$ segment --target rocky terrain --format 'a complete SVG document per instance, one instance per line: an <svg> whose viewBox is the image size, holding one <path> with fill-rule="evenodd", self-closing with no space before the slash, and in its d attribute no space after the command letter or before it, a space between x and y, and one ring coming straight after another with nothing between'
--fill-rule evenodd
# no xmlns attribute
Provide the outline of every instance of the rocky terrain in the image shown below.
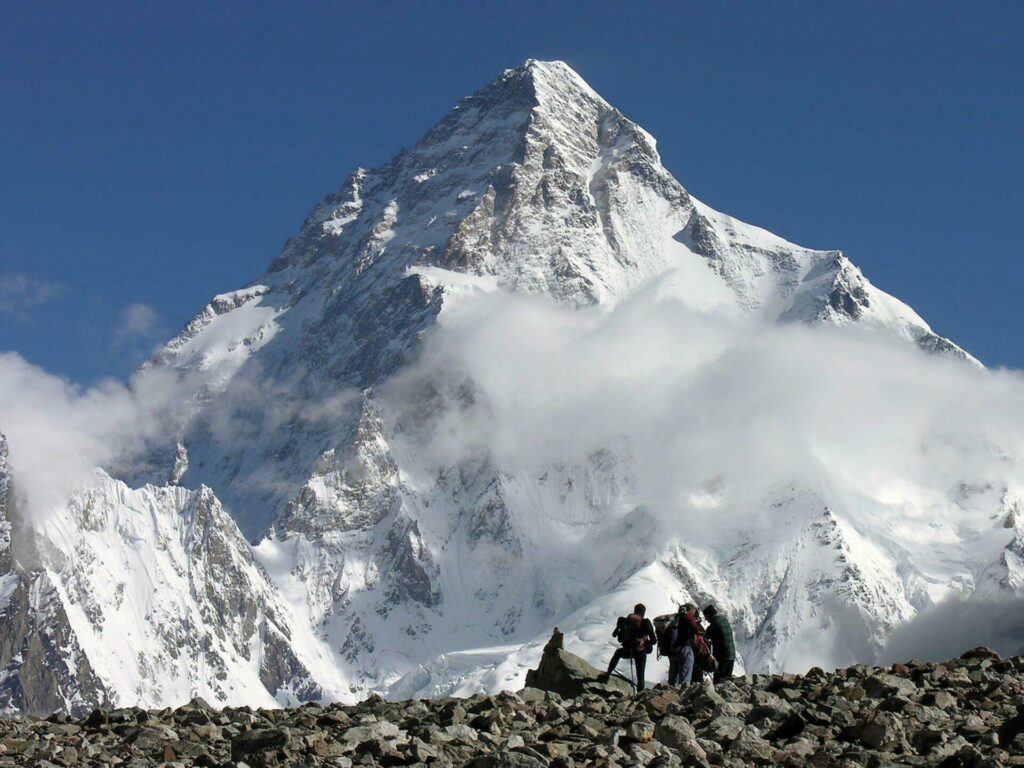
<svg viewBox="0 0 1024 768"><path fill-rule="evenodd" d="M979 766L1024 765L1024 657L1002 659L991 649L978 648L943 664L911 662L884 667L856 666L828 673L816 668L803 675L755 675L715 686L705 681L682 689L659 685L633 696L623 681L597 682L597 670L564 650L549 646L530 682L548 688L574 687L575 697L537 688L465 698L390 702L375 696L353 706L308 704L290 709L212 708L200 699L174 710L98 709L78 720L67 715L0 721L0 765L67 766L79 765L167 766L351 766L355 765L514 766L632 765L653 766L696 765L877 766L896 765Z"/></svg>

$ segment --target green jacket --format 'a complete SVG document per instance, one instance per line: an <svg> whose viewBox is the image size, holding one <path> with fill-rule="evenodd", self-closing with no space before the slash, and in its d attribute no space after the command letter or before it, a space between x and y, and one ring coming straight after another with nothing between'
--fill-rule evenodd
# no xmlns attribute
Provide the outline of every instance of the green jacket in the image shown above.
<svg viewBox="0 0 1024 768"><path fill-rule="evenodd" d="M719 613L710 618L705 638L711 642L713 655L717 661L735 660L735 650L733 634L730 622L723 614Z"/></svg>

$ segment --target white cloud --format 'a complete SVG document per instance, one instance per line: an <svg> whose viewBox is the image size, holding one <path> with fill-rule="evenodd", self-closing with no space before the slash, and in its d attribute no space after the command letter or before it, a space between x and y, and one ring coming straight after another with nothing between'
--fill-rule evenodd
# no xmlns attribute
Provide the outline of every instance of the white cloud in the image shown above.
<svg viewBox="0 0 1024 768"><path fill-rule="evenodd" d="M135 375L130 387L116 381L106 381L92 388L84 389L28 363L15 352L0 353L0 431L8 438L11 466L21 493L26 498L31 514L41 516L63 504L68 494L88 480L94 468L121 461L144 449L147 440L159 436L166 438L175 434L181 419L188 417L187 399L188 383L169 372L151 369Z"/></svg>
<svg viewBox="0 0 1024 768"><path fill-rule="evenodd" d="M26 318L29 311L45 304L59 297L63 290L63 286L55 282L33 278L21 273L9 273L0 275L0 314L5 314L22 320Z"/></svg>
<svg viewBox="0 0 1024 768"><path fill-rule="evenodd" d="M160 318L155 309L145 303L132 303L122 309L119 316L119 322L112 338L112 345L116 347L135 342L143 342L152 341L161 331L159 323Z"/></svg>
<svg viewBox="0 0 1024 768"><path fill-rule="evenodd" d="M929 355L907 342L853 327L764 326L748 318L693 311L659 290L645 290L615 306L569 309L540 298L497 294L466 296L443 312L438 326L427 334L419 359L376 390L391 427L402 424L401 455L416 460L427 478L462 461L490 457L500 469L527 479L555 466L583 465L595 452L612 447L631 464L630 506L643 505L692 544L723 550L734 545L737 531L768 534L775 522L763 505L774 487L799 484L827 499L868 538L887 535L928 565L936 586L958 566L931 559L929 532L943 526L955 537L964 512L952 499L959 484L1024 492L1024 376L1014 371L979 369L948 357ZM199 385L159 369L144 369L127 387L111 383L83 391L9 354L0 356L0 429L10 438L12 463L37 512L57 504L92 468L129 457L155 437L167 445L190 414ZM293 419L336 421L357 393L326 393L322 406L311 405L296 381L263 382L259 367L252 364L205 417L210 436L228 446L260 437L245 430L287 429ZM982 516L985 525L999 526L987 508Z"/></svg>
<svg viewBox="0 0 1024 768"><path fill-rule="evenodd" d="M868 500L877 507L924 509L933 501L947 504L936 516L956 514L947 494L960 481L1024 490L1024 378L1018 372L986 370L923 352L910 343L851 327L766 326L749 319L695 312L655 291L646 291L609 310L603 308L567 309L538 298L491 295L466 299L442 316L441 327L428 338L421 360L382 391L404 424L419 424L421 446L437 468L486 455L507 471L538 476L550 465L583 464L592 453L614 445L632 457L637 482L634 501L662 511L673 527L711 545L743 526L772 525L762 507L773 488L798 484L828 499L845 502L854 517ZM704 502L710 481L725 489L712 525Z"/></svg>

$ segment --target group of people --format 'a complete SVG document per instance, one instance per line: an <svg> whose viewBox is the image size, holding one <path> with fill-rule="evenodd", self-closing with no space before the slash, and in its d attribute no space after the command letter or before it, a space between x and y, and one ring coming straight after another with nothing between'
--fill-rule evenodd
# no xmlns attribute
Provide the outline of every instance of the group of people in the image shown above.
<svg viewBox="0 0 1024 768"><path fill-rule="evenodd" d="M715 605L709 604L702 610L706 625L701 624L701 612L693 602L679 606L677 613L657 617L653 622L646 618L646 606L640 602L629 616L619 617L612 635L620 646L615 652L603 677L609 678L622 659L630 659L635 670L637 691L645 689L646 657L656 649L659 656L667 656L669 660L669 685L684 685L703 680L705 675L711 675L715 683L730 679L733 674L735 651L732 628L726 616L718 611Z"/></svg>

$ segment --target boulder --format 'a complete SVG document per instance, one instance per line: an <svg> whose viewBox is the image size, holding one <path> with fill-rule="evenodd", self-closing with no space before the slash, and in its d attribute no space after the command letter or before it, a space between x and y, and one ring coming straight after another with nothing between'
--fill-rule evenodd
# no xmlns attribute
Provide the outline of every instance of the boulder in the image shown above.
<svg viewBox="0 0 1024 768"><path fill-rule="evenodd" d="M267 750L276 749L285 745L289 739L286 732L277 728L263 728L244 732L233 739L231 743L231 751L232 759L236 761L242 761L251 756Z"/></svg>
<svg viewBox="0 0 1024 768"><path fill-rule="evenodd" d="M565 650L559 642L548 642L537 668L528 671L526 677L526 687L555 692L563 697L572 698L587 693L616 693L628 695L632 693L632 687L628 682L614 676L606 680L602 679L601 671L580 657Z"/></svg>
<svg viewBox="0 0 1024 768"><path fill-rule="evenodd" d="M658 723L655 729L654 738L661 743L670 748L677 749L689 742L696 741L696 732L688 720L678 716L667 716Z"/></svg>
<svg viewBox="0 0 1024 768"><path fill-rule="evenodd" d="M756 729L750 726L745 726L731 743L727 752L748 762L766 761L770 759L774 751L771 745L766 741Z"/></svg>
<svg viewBox="0 0 1024 768"><path fill-rule="evenodd" d="M1000 654L992 648L986 647L977 647L963 653L960 658L965 660L978 659L983 659L1000 660L1001 658Z"/></svg>
<svg viewBox="0 0 1024 768"><path fill-rule="evenodd" d="M872 698L885 698L897 694L901 694L905 696L914 695L917 691L917 687L912 680L885 673L871 676L863 682L863 687L867 695Z"/></svg>
<svg viewBox="0 0 1024 768"><path fill-rule="evenodd" d="M646 743L651 741L655 733L655 727L653 723L647 720L637 720L628 724L626 730L626 738L632 742Z"/></svg>
<svg viewBox="0 0 1024 768"><path fill-rule="evenodd" d="M903 725L899 717L893 713L877 710L858 728L858 736L861 742L866 746L873 749L885 749L890 748L901 741L904 737L904 730Z"/></svg>

